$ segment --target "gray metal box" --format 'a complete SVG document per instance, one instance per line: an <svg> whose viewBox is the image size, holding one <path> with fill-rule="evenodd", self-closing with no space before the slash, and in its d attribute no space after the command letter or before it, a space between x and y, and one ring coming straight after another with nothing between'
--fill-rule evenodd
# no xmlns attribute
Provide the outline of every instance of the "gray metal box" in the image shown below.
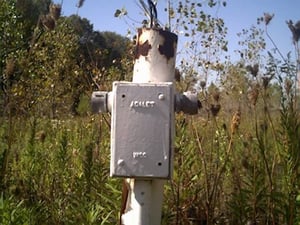
<svg viewBox="0 0 300 225"><path fill-rule="evenodd" d="M168 179L171 175L171 166L172 148L174 129L174 99L173 86L171 82L157 83L143 83L113 82L113 89L112 114L111 141L111 154L110 176L123 177L161 178Z"/></svg>

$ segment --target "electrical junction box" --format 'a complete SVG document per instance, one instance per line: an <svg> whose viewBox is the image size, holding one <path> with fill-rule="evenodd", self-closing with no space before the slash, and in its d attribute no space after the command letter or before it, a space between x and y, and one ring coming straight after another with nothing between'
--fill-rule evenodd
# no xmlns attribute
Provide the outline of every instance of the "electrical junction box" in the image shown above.
<svg viewBox="0 0 300 225"><path fill-rule="evenodd" d="M173 144L174 124L174 99L173 86L171 82L155 83L141 83L119 82L114 82L112 94L112 107L111 111L112 115L111 138L111 156L110 175L114 177L149 178L157 178L168 179L171 175L171 161Z"/></svg>

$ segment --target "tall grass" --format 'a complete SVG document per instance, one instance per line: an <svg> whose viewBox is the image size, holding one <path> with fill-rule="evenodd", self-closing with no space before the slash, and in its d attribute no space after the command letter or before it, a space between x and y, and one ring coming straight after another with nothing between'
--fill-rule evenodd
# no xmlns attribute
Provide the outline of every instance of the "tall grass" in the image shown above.
<svg viewBox="0 0 300 225"><path fill-rule="evenodd" d="M300 221L300 148L299 107L295 102L299 97L295 91L294 84L295 70L291 71L283 70L294 67L278 63L276 63L271 57L267 69L261 77L256 77L249 88L255 87L256 94L255 99L241 96L238 104L229 109L225 98L221 97L220 103L223 109L217 116L211 112L208 120L202 115L210 110L203 111L201 115L192 117L181 115L177 116L174 178L166 189L166 204L164 214L164 224L252 224L271 225L280 224L297 225ZM273 70L274 74L270 74Z"/></svg>
<svg viewBox="0 0 300 225"><path fill-rule="evenodd" d="M220 91L220 97L206 98L207 102L203 102L204 110L197 116L176 115L176 131L173 179L166 184L162 224L170 225L189 224L250 224L273 225L277 224L296 225L300 223L300 147L299 108L295 102L298 97L293 85L295 71L283 70L287 66L274 63L271 58L265 76L271 71L275 71L274 82L267 83L260 77L253 79L251 87L255 87L256 94L255 99L248 99L246 95L240 97L237 104L227 104L224 92ZM1 118L0 131L0 177L1 181L0 192L0 224L118 224L121 199L121 180L109 178L110 141L108 120L105 115L95 116L86 115L81 117L74 117L57 120L35 117L25 118L17 117Z"/></svg>
<svg viewBox="0 0 300 225"><path fill-rule="evenodd" d="M6 161L1 161L2 168L6 167L1 188L1 200L2 204L1 213L8 214L16 214L11 209L24 210L24 217L29 218L29 224L117 224L120 195L120 180L113 180L108 177L109 159L109 138L107 125L103 123L99 117L75 118L64 120L51 120L39 118L32 118L28 120L14 117L11 134L14 140L10 148L10 152ZM1 155L4 155L8 145L7 140L7 134L8 124L2 122L1 127L1 147ZM12 224L4 216L0 224Z"/></svg>

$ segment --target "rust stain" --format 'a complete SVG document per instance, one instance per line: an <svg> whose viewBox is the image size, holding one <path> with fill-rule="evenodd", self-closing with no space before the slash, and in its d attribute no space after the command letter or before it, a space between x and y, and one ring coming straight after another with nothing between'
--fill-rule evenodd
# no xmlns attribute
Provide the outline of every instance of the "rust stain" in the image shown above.
<svg viewBox="0 0 300 225"><path fill-rule="evenodd" d="M141 56L147 57L145 56L147 56L149 52L152 47L149 43L149 41L147 40L142 43L141 44L141 39L140 41L143 31L142 29L138 29L138 34L137 39L138 37L137 44L135 50L135 59L137 59Z"/></svg>
<svg viewBox="0 0 300 225"><path fill-rule="evenodd" d="M148 54L151 48L152 48L151 45L150 45L148 40L143 43L142 44L138 43L138 45L136 47L135 58L138 59L141 55L146 57Z"/></svg>
<svg viewBox="0 0 300 225"><path fill-rule="evenodd" d="M158 49L160 53L161 54L166 56L167 60L175 56L174 55L176 54L175 51L178 38L177 35L174 34L164 30L159 30L159 34L163 37L164 41L162 45L159 45Z"/></svg>
<svg viewBox="0 0 300 225"><path fill-rule="evenodd" d="M163 43L158 46L158 50L160 54L165 56L168 60L174 57L176 53L176 47L178 38L177 35L168 31L160 29L154 29L154 30L158 31L163 40ZM138 29L138 34L137 39L138 37L137 44L135 50L135 59L137 59L141 56L147 57L152 47L148 40L143 41L141 37L143 32L143 29ZM150 29L145 29L148 30Z"/></svg>

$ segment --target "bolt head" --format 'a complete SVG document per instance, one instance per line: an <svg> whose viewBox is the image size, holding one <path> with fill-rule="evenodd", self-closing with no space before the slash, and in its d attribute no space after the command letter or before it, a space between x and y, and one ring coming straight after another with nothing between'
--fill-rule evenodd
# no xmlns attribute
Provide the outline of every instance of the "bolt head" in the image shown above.
<svg viewBox="0 0 300 225"><path fill-rule="evenodd" d="M159 100L164 100L165 98L164 94L159 94L158 97Z"/></svg>
<svg viewBox="0 0 300 225"><path fill-rule="evenodd" d="M123 166L124 164L124 160L123 159L119 159L117 163L119 167L120 166Z"/></svg>

